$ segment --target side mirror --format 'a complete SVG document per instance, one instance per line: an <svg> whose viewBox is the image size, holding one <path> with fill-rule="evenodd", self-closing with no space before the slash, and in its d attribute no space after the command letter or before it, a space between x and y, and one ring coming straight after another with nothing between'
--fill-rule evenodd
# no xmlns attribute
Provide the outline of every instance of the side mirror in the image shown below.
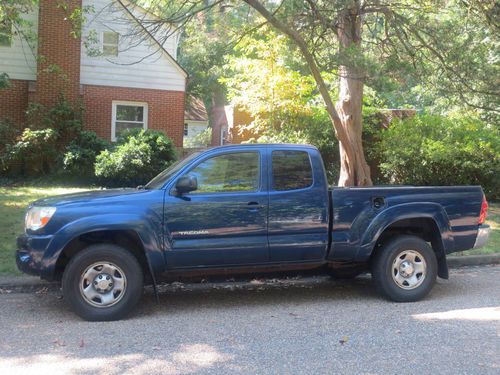
<svg viewBox="0 0 500 375"><path fill-rule="evenodd" d="M176 185L176 189L179 194L182 194L187 193L191 191L197 190L197 178L193 176L181 176L177 181Z"/></svg>

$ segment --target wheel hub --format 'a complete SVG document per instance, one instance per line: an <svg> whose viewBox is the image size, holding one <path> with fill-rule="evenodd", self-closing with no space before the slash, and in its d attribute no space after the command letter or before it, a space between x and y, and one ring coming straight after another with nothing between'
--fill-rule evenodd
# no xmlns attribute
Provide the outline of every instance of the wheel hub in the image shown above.
<svg viewBox="0 0 500 375"><path fill-rule="evenodd" d="M119 302L124 296L127 286L127 281L126 276L122 269L117 265L110 262L96 262L88 267L82 274L80 278L80 292L86 303L96 307L103 308L109 307Z"/></svg>
<svg viewBox="0 0 500 375"><path fill-rule="evenodd" d="M100 273L94 278L93 285L93 286L97 292L101 293L105 293L113 289L113 277L106 273Z"/></svg>
<svg viewBox="0 0 500 375"><path fill-rule="evenodd" d="M402 289L411 290L419 287L426 278L427 266L425 259L417 250L403 250L394 258L391 271L392 278L396 285Z"/></svg>
<svg viewBox="0 0 500 375"><path fill-rule="evenodd" d="M414 271L414 266L412 262L406 260L402 262L399 267L399 271L403 277L410 277L413 275Z"/></svg>

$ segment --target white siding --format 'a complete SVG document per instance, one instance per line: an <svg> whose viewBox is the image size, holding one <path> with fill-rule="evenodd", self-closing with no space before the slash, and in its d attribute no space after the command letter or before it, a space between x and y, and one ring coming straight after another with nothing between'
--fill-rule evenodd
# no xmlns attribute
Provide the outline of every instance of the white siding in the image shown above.
<svg viewBox="0 0 500 375"><path fill-rule="evenodd" d="M193 139L199 134L208 128L208 121L199 121L185 120L185 124L187 124L188 128L188 135L183 137L184 146L186 146L186 142L193 142ZM193 145L191 146L202 147L207 145L197 144Z"/></svg>
<svg viewBox="0 0 500 375"><path fill-rule="evenodd" d="M12 44L10 47L4 47L0 46L0 73L7 73L11 79L30 80L36 80L36 45L30 47L26 40L19 35L13 35ZM38 16L38 9L29 14L23 15L24 19L29 22L33 30L37 30Z"/></svg>
<svg viewBox="0 0 500 375"><path fill-rule="evenodd" d="M87 21L83 29L81 64L81 83L86 84L110 86L155 89L179 91L185 91L185 81L186 75L159 46L156 42L139 28L136 21L116 2L111 0L84 0L83 5L93 10L86 15ZM114 31L120 34L119 52L118 57L92 56L92 52L100 48L100 41L92 43L87 36L94 34L99 40L102 36L102 31ZM177 35L172 35L166 41L163 46L172 57L176 58L177 40ZM133 12L136 17L150 19L151 16L134 7ZM164 32L169 32L165 28Z"/></svg>

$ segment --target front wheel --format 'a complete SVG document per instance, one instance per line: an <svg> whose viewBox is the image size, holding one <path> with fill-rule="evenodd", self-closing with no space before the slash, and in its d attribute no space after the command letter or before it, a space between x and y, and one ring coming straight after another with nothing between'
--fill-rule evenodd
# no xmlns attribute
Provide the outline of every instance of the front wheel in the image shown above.
<svg viewBox="0 0 500 375"><path fill-rule="evenodd" d="M378 291L383 295L389 299L398 302L410 302L417 301L425 297L432 289L435 283L437 275L437 261L435 253L428 243L418 237L405 235L396 237L379 249L372 263L372 276Z"/></svg>
<svg viewBox="0 0 500 375"><path fill-rule="evenodd" d="M143 274L142 269L138 261L130 252L123 248L112 244L96 244L85 248L71 259L64 272L62 283L63 294L74 312L84 319L91 321L104 321L117 320L126 316L138 302L142 294L143 288Z"/></svg>

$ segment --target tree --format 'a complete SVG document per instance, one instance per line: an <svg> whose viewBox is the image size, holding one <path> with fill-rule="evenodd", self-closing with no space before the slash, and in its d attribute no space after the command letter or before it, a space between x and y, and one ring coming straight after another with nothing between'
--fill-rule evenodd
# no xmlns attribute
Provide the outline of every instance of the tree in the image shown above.
<svg viewBox="0 0 500 375"><path fill-rule="evenodd" d="M493 1L435 1L417 0L413 1L347 0L340 1L316 0L307 0L303 3L299 2L282 3L276 7L274 2L264 2L257 0L244 0L278 30L289 37L297 45L309 67L324 101L340 144L341 171L339 181L340 186L371 184L370 172L364 156L361 139L362 129L361 118L364 83L369 79L370 57L401 59L410 59L416 72L418 66L429 62L433 68L441 70L445 78L461 99L466 100L464 93L482 94L495 102L498 98L498 89L483 83L492 81L471 72L470 68L460 63L464 60L455 54L458 50L464 53L471 51L470 44L453 42L456 33L446 16L442 20L438 16L440 12L449 13L451 9L463 19L472 21L484 17L494 30L498 31L498 4ZM329 51L328 44L336 40L338 48L339 99L335 106L323 77L319 62L324 55L322 49ZM463 14L464 7L471 15ZM468 55L473 62L473 53ZM432 23L426 22L431 20L440 22ZM280 11L281 5L286 10Z"/></svg>
<svg viewBox="0 0 500 375"><path fill-rule="evenodd" d="M341 170L338 185L371 185L370 171L366 162L361 141L363 92L366 84L377 86L398 82L400 87L409 81L429 83L432 76L434 85L447 95L475 108L498 113L498 84L492 77L498 76L497 52L489 53L489 47L498 50L498 3L493 0L297 0L244 0L240 2L229 0L143 0L162 15L162 21L180 29L200 15L215 14L231 19L224 26L233 28L234 34L243 35L267 23L286 36L300 52L314 80L324 103L339 142ZM325 74L338 74L338 101L334 104L331 87L325 80Z"/></svg>

